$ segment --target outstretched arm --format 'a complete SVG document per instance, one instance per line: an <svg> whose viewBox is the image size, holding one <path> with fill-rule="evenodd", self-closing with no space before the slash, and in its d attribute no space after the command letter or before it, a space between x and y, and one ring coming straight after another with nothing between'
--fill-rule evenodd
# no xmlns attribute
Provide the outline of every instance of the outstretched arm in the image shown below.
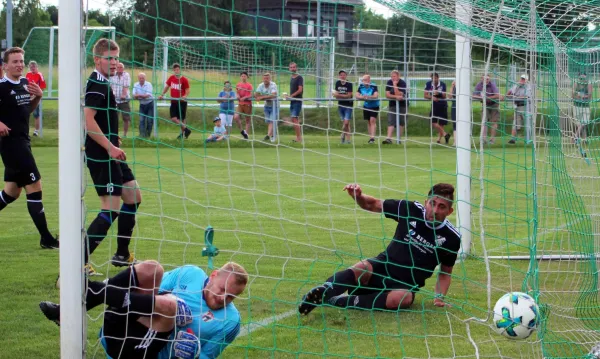
<svg viewBox="0 0 600 359"><path fill-rule="evenodd" d="M437 280L435 291L436 295L434 301L434 305L441 307L448 305L444 300L444 298L448 291L449 287L451 283L451 274L454 267L441 264L440 269Z"/></svg>
<svg viewBox="0 0 600 359"><path fill-rule="evenodd" d="M379 213L383 212L383 201L367 195L363 195L360 185L356 184L347 184L343 190L348 192L348 193L356 202L362 209L372 212Z"/></svg>

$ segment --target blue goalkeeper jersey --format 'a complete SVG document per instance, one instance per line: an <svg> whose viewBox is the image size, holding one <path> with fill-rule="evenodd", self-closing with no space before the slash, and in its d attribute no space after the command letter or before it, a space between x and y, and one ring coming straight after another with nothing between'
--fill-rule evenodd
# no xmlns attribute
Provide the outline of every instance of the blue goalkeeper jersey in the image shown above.
<svg viewBox="0 0 600 359"><path fill-rule="evenodd" d="M174 295L186 301L192 312L194 322L184 327L177 327L171 339L181 330L192 329L201 342L201 359L208 359L217 358L222 352L236 337L240 330L240 314L233 303L228 304L225 308L214 311L208 308L203 296L203 290L209 280L207 274L197 266L187 265L165 273L160 286L160 292L170 292ZM172 343L170 343L160 352L159 359L176 358L172 349Z"/></svg>

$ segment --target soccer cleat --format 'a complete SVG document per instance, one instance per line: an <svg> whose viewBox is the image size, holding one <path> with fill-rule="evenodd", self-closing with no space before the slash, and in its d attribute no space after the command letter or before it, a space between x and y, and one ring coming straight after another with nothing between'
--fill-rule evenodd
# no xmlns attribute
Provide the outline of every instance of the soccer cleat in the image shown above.
<svg viewBox="0 0 600 359"><path fill-rule="evenodd" d="M115 253L111 260L111 264L116 267L121 267L128 266L135 263L135 258L133 253L130 253L126 256Z"/></svg>
<svg viewBox="0 0 600 359"><path fill-rule="evenodd" d="M447 144L449 143L449 140L451 136L448 132L444 137L446 145Z"/></svg>
<svg viewBox="0 0 600 359"><path fill-rule="evenodd" d="M298 308L299 313L303 315L307 315L318 306L322 305L324 297L325 292L327 287L323 285L312 288L303 298L302 301Z"/></svg>
<svg viewBox="0 0 600 359"><path fill-rule="evenodd" d="M43 238L40 239L40 247L43 249L57 249L59 248L59 244L58 237L56 238L52 238L48 240L47 240Z"/></svg>
<svg viewBox="0 0 600 359"><path fill-rule="evenodd" d="M39 134L37 130L34 130L33 135L35 137L37 137Z"/></svg>
<svg viewBox="0 0 600 359"><path fill-rule="evenodd" d="M368 144L374 144L375 143L375 139L374 138L370 138L370 141L369 139Z"/></svg>
<svg viewBox="0 0 600 359"><path fill-rule="evenodd" d="M242 130L241 133L245 140L246 138L246 141L249 137L246 131L244 130Z"/></svg>
<svg viewBox="0 0 600 359"><path fill-rule="evenodd" d="M391 139L387 138L389 139L387 139L383 141L382 140L382 144L391 144L393 143Z"/></svg>
<svg viewBox="0 0 600 359"><path fill-rule="evenodd" d="M52 302L46 301L42 301L39 305L40 309L46 317L48 320L53 321L56 325L60 326L60 305Z"/></svg>
<svg viewBox="0 0 600 359"><path fill-rule="evenodd" d="M267 135L268 136L265 136L263 140L265 141L269 141L270 139L271 138Z"/></svg>
<svg viewBox="0 0 600 359"><path fill-rule="evenodd" d="M96 271L94 267L90 264L89 263L84 266L84 269L87 276L102 276L103 274L99 272Z"/></svg>
<svg viewBox="0 0 600 359"><path fill-rule="evenodd" d="M516 142L514 138L510 140L507 142L510 144L515 144Z"/></svg>
<svg viewBox="0 0 600 359"><path fill-rule="evenodd" d="M192 131L188 128L187 127L184 131L185 140L186 138L187 140L192 132Z"/></svg>

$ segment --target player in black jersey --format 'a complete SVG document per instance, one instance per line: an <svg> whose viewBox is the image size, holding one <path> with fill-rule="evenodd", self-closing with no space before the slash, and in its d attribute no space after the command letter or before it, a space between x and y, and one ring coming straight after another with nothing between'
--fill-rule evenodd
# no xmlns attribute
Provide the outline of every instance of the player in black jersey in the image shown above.
<svg viewBox="0 0 600 359"><path fill-rule="evenodd" d="M0 195L0 211L18 198L25 187L28 211L41 236L40 247L47 249L54 249L59 247L59 241L49 232L42 202L42 188L41 177L31 150L29 131L29 120L31 112L36 108L42 98L42 91L38 85L34 83L29 84L26 78L22 77L24 66L24 51L20 48L14 47L5 51L3 58L5 64L6 74L0 81L0 153L5 168L4 175L5 186Z"/></svg>
<svg viewBox="0 0 600 359"><path fill-rule="evenodd" d="M111 261L115 266L126 266L134 261L133 255L129 251L129 244L135 223L135 215L142 199L141 194L133 173L125 161L127 156L124 151L119 148L117 105L108 78L115 73L119 54L119 48L115 41L107 39L99 39L93 47L95 69L88 79L86 86L84 115L86 120L87 134L85 145L86 162L101 203L101 210L88 228L86 244L86 261L107 234L113 222L118 218L117 250ZM119 205L122 198L123 204Z"/></svg>
<svg viewBox="0 0 600 359"><path fill-rule="evenodd" d="M386 309L393 310L410 307L414 300L415 294L425 284L425 280L432 276L437 264L441 265L436 284L434 304L441 307L446 305L444 299L451 282L451 274L461 242L459 233L446 218L453 212L454 188L451 184L440 183L433 186L429 192L425 205L415 202L403 200L381 200L363 194L359 184L350 184L344 188L360 207L370 212L383 213L387 217L398 222L395 233L386 250L376 257L361 261L350 268L336 273L323 284L312 289L305 295L299 309L301 314L308 314L317 306L325 302L338 307L350 307L368 309Z"/></svg>
<svg viewBox="0 0 600 359"><path fill-rule="evenodd" d="M100 334L103 347L112 359L122 358L133 359L155 359L170 340L170 336L177 327L182 327L193 322L192 310L184 300L168 293L159 295L158 290L164 271L163 267L155 261L145 261L131 266L104 282L88 281L88 289L86 293L86 310L88 311L100 305L106 304L103 324ZM199 353L200 343L196 336L187 332L179 331L176 337L176 342L173 346L178 358L193 359ZM60 304L45 301L40 303L40 309L48 319L60 326Z"/></svg>

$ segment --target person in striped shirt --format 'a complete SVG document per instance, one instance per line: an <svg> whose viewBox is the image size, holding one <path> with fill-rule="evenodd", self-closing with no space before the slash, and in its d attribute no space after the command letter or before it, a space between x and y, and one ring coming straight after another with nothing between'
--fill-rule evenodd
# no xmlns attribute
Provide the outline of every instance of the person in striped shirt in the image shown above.
<svg viewBox="0 0 600 359"><path fill-rule="evenodd" d="M43 75L39 70L37 62L33 60L29 62L29 71L26 75L27 80L31 83L36 83L42 90L46 89L46 83L44 79ZM34 131L32 136L38 136L40 128L40 120L41 100L38 106L32 111L35 123Z"/></svg>

